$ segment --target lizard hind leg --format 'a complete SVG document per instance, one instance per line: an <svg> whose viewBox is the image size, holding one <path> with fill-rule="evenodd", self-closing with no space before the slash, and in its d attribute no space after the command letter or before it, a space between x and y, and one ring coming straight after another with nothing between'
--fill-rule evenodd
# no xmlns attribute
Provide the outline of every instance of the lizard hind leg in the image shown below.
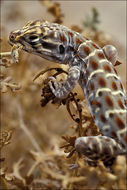
<svg viewBox="0 0 127 190"><path fill-rule="evenodd" d="M113 65L114 66L115 66L117 59L117 55L118 55L117 51L115 47L111 45L106 45L102 48L104 53L106 57Z"/></svg>
<svg viewBox="0 0 127 190"><path fill-rule="evenodd" d="M88 136L86 137L80 137L76 139L75 144L76 151L80 154L82 154L89 158L93 160L97 160L99 159L105 162L108 160L112 159L112 158L116 157L116 155L120 154L124 151L123 150L119 143L118 143L113 139L109 137L105 136Z"/></svg>

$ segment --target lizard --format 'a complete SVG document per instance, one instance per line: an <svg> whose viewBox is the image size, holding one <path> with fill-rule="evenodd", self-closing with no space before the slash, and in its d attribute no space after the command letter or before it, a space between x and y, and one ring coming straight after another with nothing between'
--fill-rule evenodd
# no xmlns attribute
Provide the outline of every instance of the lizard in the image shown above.
<svg viewBox="0 0 127 190"><path fill-rule="evenodd" d="M18 30L12 31L9 36L9 43L13 46L14 44L18 47L22 46L23 50L29 53L35 54L41 57L54 62L61 64L69 64L69 70L67 78L63 83L56 81L55 77L50 77L49 85L53 94L58 98L62 99L68 96L77 83L79 83L83 91L85 96L92 115L96 124L99 128L103 135L104 136L86 136L78 137L75 141L75 148L77 152L84 155L89 158L93 160L97 160L99 159L104 160L108 158L112 158L120 154L126 154L127 142L127 133L126 118L127 108L126 93L121 81L114 66L117 65L117 52L116 48L112 45L106 45L102 48L92 41L84 37L79 33L72 30L65 26L56 23L52 23L45 21L36 20L28 22L24 27Z"/></svg>

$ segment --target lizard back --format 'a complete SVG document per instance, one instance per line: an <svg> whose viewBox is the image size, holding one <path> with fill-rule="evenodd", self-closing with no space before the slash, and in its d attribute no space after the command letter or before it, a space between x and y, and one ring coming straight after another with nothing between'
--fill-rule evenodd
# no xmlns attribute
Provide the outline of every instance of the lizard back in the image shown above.
<svg viewBox="0 0 127 190"><path fill-rule="evenodd" d="M97 47L93 46L93 42L89 41L86 41L83 47L79 47L79 51L81 55L84 64L82 66L82 77L80 78L80 82L85 94L89 106L92 114L94 118L95 122L105 136L108 136L117 140L122 144L122 145L124 149L127 145L127 139L126 112L126 96L125 91L116 70L113 65L106 57L103 50ZM87 52L87 57L82 55L84 54L86 55ZM89 51L88 53L88 49L89 47Z"/></svg>

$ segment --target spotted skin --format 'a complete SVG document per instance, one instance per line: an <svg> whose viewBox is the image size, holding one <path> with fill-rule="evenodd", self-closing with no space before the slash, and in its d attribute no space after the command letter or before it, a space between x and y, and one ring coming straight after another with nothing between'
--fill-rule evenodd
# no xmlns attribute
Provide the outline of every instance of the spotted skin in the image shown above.
<svg viewBox="0 0 127 190"><path fill-rule="evenodd" d="M77 138L75 142L75 147L77 152L81 153L94 160L100 159L104 160L108 157L112 158L117 155L126 153L127 143L126 109L126 94L120 79L114 67L118 63L117 58L117 51L115 47L111 45L108 45L101 48L96 44L90 40L86 39L76 32L71 30L64 26L55 23L43 22L39 21L29 22L29 23L21 29L16 31L11 32L9 38L9 43L12 45L16 44L18 48L18 46L22 45L23 50L40 56L46 59L63 64L69 64L70 69L68 75L67 80L62 84L56 81L55 77L50 77L51 81L49 83L51 89L54 95L59 98L64 98L68 95L78 82L83 90L92 115L95 120L95 122L101 131L104 136L99 136L81 137Z"/></svg>

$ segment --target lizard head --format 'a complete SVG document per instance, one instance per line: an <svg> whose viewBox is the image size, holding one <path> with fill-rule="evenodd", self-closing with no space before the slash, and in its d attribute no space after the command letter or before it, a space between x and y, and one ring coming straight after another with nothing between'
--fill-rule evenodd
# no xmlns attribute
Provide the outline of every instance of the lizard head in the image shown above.
<svg viewBox="0 0 127 190"><path fill-rule="evenodd" d="M22 45L22 49L30 53L36 54L40 56L49 60L65 64L67 63L70 57L69 58L70 55L66 52L69 50L71 50L69 45L68 44L67 40L65 40L64 27L59 25L60 24L52 23L52 24L46 21L45 22L37 21L34 21L30 22L22 28L22 29L11 32L9 38L9 44L12 45L16 44L18 47Z"/></svg>

